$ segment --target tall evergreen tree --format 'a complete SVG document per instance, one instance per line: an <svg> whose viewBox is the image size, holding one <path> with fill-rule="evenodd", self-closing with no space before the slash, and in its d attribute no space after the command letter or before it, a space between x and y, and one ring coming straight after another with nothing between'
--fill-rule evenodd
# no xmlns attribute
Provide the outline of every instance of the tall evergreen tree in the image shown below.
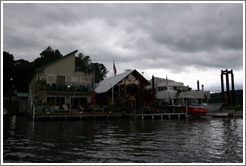
<svg viewBox="0 0 246 166"><path fill-rule="evenodd" d="M63 56L57 48L57 50L53 50L49 45L45 50L40 53L40 57L39 57L34 60L34 64L36 68L42 67L43 66L53 61L62 57Z"/></svg>

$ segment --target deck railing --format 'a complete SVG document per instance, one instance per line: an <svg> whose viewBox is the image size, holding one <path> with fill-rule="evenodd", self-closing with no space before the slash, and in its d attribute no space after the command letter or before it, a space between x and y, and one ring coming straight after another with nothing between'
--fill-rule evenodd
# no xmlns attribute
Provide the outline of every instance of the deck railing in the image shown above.
<svg viewBox="0 0 246 166"><path fill-rule="evenodd" d="M92 90L89 86L79 85L75 86L65 85L54 84L50 85L51 84L47 84L44 86L40 86L36 87L36 90L39 91L52 91L67 92L91 92Z"/></svg>

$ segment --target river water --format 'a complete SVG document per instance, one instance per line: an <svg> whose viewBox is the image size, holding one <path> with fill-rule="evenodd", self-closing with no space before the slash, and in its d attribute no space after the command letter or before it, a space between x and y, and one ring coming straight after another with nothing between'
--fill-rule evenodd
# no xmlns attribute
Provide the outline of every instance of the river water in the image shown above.
<svg viewBox="0 0 246 166"><path fill-rule="evenodd" d="M91 120L59 120L34 121L25 117L18 117L14 116L9 120L4 120L3 125L3 163L192 163L243 163L243 118L211 118L207 117L203 119L183 119L163 120L159 119L131 120L127 119Z"/></svg>

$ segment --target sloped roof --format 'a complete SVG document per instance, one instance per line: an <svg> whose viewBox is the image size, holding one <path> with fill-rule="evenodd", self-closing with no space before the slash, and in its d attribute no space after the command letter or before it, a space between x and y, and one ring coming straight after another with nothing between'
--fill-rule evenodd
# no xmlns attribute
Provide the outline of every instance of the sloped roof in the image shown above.
<svg viewBox="0 0 246 166"><path fill-rule="evenodd" d="M41 70L45 69L45 67L50 66L48 65L54 64L54 63L59 61L65 58L78 52L78 50L74 50L76 51L71 52L64 56L62 56L62 57L48 63L42 66L37 69L36 68L36 72L43 71Z"/></svg>
<svg viewBox="0 0 246 166"><path fill-rule="evenodd" d="M206 94L206 92L200 91L189 91L181 92L177 97L177 91L173 90L169 90L168 93L165 89L164 91L160 91L156 93L156 98L159 99L166 99L168 95L169 98L185 98L185 97L197 99L203 99L205 94Z"/></svg>
<svg viewBox="0 0 246 166"><path fill-rule="evenodd" d="M202 91L188 91L184 92L181 92L178 98L183 98L187 97L194 98L199 99L197 98L203 99L204 97L204 92Z"/></svg>
<svg viewBox="0 0 246 166"><path fill-rule="evenodd" d="M161 87L172 86L180 86L180 87L184 86L184 83L180 82L177 82L173 80L163 78L155 77L154 78L154 84L155 88ZM146 87L148 89L152 89L152 80L151 78L149 82L151 83L151 85ZM166 81L168 80L168 85L166 85Z"/></svg>
<svg viewBox="0 0 246 166"><path fill-rule="evenodd" d="M171 99L176 98L177 91L173 90L167 90L169 91L166 90L164 91L160 91L156 93L156 98L159 99L165 99L170 98Z"/></svg>
<svg viewBox="0 0 246 166"><path fill-rule="evenodd" d="M135 70L129 70L131 71L127 71L118 75L111 77L108 78L100 82L98 86L95 88L95 92L98 93L104 93L111 89L113 87L128 76L128 75L132 74L133 76L137 77L139 81L144 82L146 84L150 84L140 73Z"/></svg>

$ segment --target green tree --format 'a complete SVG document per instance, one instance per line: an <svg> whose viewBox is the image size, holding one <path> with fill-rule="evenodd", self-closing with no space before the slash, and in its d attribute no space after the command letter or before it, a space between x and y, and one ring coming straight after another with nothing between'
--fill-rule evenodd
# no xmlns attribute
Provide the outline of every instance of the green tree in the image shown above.
<svg viewBox="0 0 246 166"><path fill-rule="evenodd" d="M106 67L102 64L100 63L91 63L91 67L92 71L91 69L92 74L94 74L95 78L95 82L98 83L104 79L106 77L107 71Z"/></svg>
<svg viewBox="0 0 246 166"><path fill-rule="evenodd" d="M58 49L54 50L49 46L45 49L45 50L40 53L40 57L39 57L34 60L34 64L36 68L42 67L43 66L53 61L62 57L63 56Z"/></svg>
<svg viewBox="0 0 246 166"><path fill-rule="evenodd" d="M3 53L3 77L4 95L9 95L14 92L12 91L23 92L27 92L28 90L28 84L34 73L35 69L33 64L26 60L22 59L18 60L14 60L14 56L11 54L5 51Z"/></svg>
<svg viewBox="0 0 246 166"><path fill-rule="evenodd" d="M91 61L90 56L86 56L82 53L79 53L78 56L75 61L76 69L77 71L81 71L87 73L93 74L95 77L95 82L97 83L99 82L105 78L108 71L107 70L107 69L103 64L99 63L92 63L92 59Z"/></svg>
<svg viewBox="0 0 246 166"><path fill-rule="evenodd" d="M29 62L29 61L22 59L15 61L14 73L14 78L15 90L18 92L28 92L28 85L35 73L35 68L34 64Z"/></svg>
<svg viewBox="0 0 246 166"><path fill-rule="evenodd" d="M90 56L86 56L82 54L84 53L79 53L75 60L75 65L77 70L80 71L87 73L91 73L90 65L92 60L91 61Z"/></svg>
<svg viewBox="0 0 246 166"><path fill-rule="evenodd" d="M3 54L3 88L4 86L3 90L3 94L5 95L9 95L11 92L11 87L12 89L11 84L12 84L11 79L11 77L13 81L14 73L14 56L8 52L4 51Z"/></svg>

